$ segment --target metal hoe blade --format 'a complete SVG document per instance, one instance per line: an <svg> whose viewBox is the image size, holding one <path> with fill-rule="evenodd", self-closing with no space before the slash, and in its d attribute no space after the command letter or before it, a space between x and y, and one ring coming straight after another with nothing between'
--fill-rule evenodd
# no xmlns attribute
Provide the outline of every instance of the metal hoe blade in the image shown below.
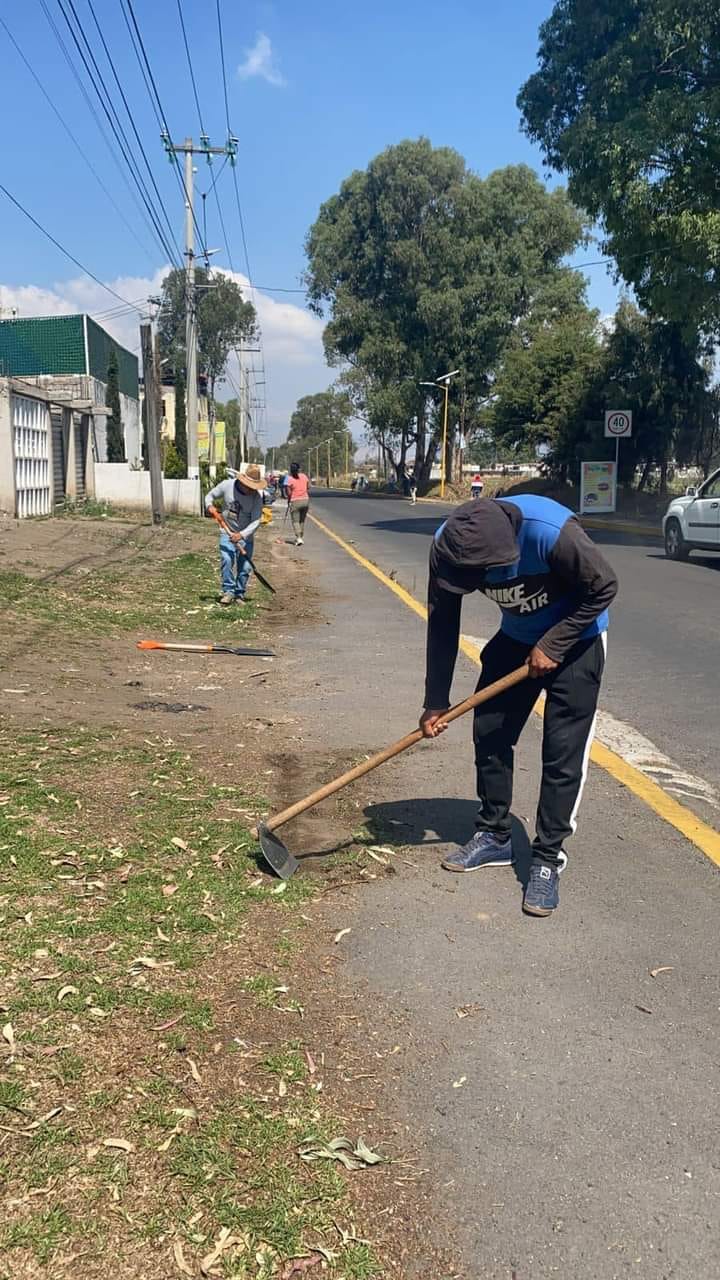
<svg viewBox="0 0 720 1280"><path fill-rule="evenodd" d="M299 863L275 832L268 829L266 825L262 823L258 825L258 838L264 858L273 871L283 880L289 880L299 868Z"/></svg>

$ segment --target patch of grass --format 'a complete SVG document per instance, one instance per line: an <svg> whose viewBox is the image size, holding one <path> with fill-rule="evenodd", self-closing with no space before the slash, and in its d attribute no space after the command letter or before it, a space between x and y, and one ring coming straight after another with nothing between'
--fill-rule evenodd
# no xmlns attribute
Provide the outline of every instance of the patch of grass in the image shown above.
<svg viewBox="0 0 720 1280"><path fill-rule="evenodd" d="M263 1065L268 1072L291 1082L304 1080L307 1075L307 1067L298 1045L294 1045L267 1055L263 1061Z"/></svg>
<svg viewBox="0 0 720 1280"><path fill-rule="evenodd" d="M12 1209L0 1224L0 1256L12 1278L39 1266L66 1276L59 1252L87 1255L90 1270L102 1259L106 1233L117 1250L148 1241L174 1274L171 1241L181 1238L194 1271L223 1226L242 1237L237 1259L220 1264L238 1280L276 1274L280 1267L256 1263L257 1250L274 1250L277 1261L304 1251L308 1240L324 1240L338 1254L327 1279L367 1280L376 1274L357 1243L338 1242L336 1221L349 1215L346 1180L328 1161L309 1167L300 1161L296 1147L305 1132L339 1131L308 1082L302 1042L265 1037L260 1055L253 1047L253 1020L264 1027L267 1017L245 1004L247 1030L207 996L214 959L234 955L250 909L265 910L280 962L288 962L298 944L292 914L316 889L299 876L280 891L274 881L257 882L256 845L248 830L226 821L228 805L258 811L266 802L251 779L244 792L205 776L201 757L158 734L138 745L121 729L46 728L10 729L0 741L0 973L3 1003L20 1049L16 1077L11 1067L0 1082L0 1113L8 1124L0 1159L0 1183ZM183 522L172 522L148 551L135 530L123 539L124 561L47 581L39 593L35 579L17 572L0 573L0 588L19 627L45 622L58 634L80 631L84 638L133 630L207 638L238 640L255 610L207 610L198 597L212 595L217 575L215 539L201 551L182 551ZM231 980L266 1008L302 1011L279 977L235 968ZM233 1031L248 1037L233 1054ZM162 558L173 540L182 552Z"/></svg>
<svg viewBox="0 0 720 1280"><path fill-rule="evenodd" d="M181 633L188 639L206 638L211 616L213 639L220 641L244 636L257 611L252 602L226 611L211 602L203 608L203 600L215 593L217 578L217 552L209 547L206 551L185 553L171 558L150 557L141 565L142 573L130 573L126 563L95 568L81 575L65 575L45 583L38 592L36 580L15 570L0 572L0 596L7 601L15 618L22 622L46 624L61 632L78 631L94 636L141 630L163 634L170 632ZM140 547L134 534L125 545ZM263 598L264 588L257 587L257 599Z"/></svg>
<svg viewBox="0 0 720 1280"><path fill-rule="evenodd" d="M54 513L56 517L83 517L87 519L110 518L116 518L119 514L107 501L99 501L93 498L87 498L80 501L66 499L62 505L56 508Z"/></svg>
<svg viewBox="0 0 720 1280"><path fill-rule="evenodd" d="M31 1249L40 1265L45 1265L63 1240L69 1238L73 1231L73 1223L67 1212L62 1208L56 1208L33 1214L0 1231L0 1250L5 1252L15 1248Z"/></svg>
<svg viewBox="0 0 720 1280"><path fill-rule="evenodd" d="M354 1242L345 1246L342 1253L343 1272L348 1280L377 1280L383 1274L369 1246L363 1242Z"/></svg>
<svg viewBox="0 0 720 1280"><path fill-rule="evenodd" d="M23 1111L25 1107L26 1092L21 1082L15 1079L8 1079L6 1080L0 1080L0 1110L19 1111Z"/></svg>

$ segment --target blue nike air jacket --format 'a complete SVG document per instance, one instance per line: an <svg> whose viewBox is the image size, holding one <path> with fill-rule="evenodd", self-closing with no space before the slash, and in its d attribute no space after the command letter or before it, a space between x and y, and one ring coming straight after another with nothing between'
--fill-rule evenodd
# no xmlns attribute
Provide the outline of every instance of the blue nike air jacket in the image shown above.
<svg viewBox="0 0 720 1280"><path fill-rule="evenodd" d="M612 569L570 510L550 499L531 494L496 500L476 500L460 507L437 529L430 554L429 608L425 707L447 707L459 642L462 595L478 590L497 603L502 613L501 632L530 649L536 645L550 658L560 663L576 642L602 634L608 627L608 607L617 592L617 579Z"/></svg>

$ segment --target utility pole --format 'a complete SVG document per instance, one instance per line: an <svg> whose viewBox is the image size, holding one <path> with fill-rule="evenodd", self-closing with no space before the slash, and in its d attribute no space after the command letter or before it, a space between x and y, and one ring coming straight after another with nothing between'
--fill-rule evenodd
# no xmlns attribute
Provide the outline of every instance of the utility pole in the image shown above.
<svg viewBox="0 0 720 1280"><path fill-rule="evenodd" d="M174 144L167 133L163 132L161 137L171 162L175 163L174 156L184 154L185 236L186 282L185 300L186 306L186 388L187 408L186 419L188 462L188 477L194 479L199 478L198 433L197 355L197 316L195 286L194 212L194 184L193 155L203 155L208 158L214 155L225 155L234 166L237 153L237 139L230 135L224 147L212 147L207 136L202 133L198 147L190 137L180 144Z"/></svg>
<svg viewBox="0 0 720 1280"><path fill-rule="evenodd" d="M158 389L158 374L152 328L151 324L144 324L140 326L144 384L148 463L150 476L152 518L153 524L164 524L165 515L160 450L159 426L157 417Z"/></svg>
<svg viewBox="0 0 720 1280"><path fill-rule="evenodd" d="M245 388L245 374L244 370L243 349L239 348L237 353L239 365L239 432L240 462L242 468L246 461L246 442L247 420L247 410Z"/></svg>

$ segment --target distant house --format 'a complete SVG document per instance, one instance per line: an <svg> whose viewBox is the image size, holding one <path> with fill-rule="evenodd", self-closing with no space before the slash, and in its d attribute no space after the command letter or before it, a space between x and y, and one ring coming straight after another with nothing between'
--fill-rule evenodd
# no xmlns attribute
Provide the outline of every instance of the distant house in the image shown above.
<svg viewBox="0 0 720 1280"><path fill-rule="evenodd" d="M69 397L104 406L110 355L115 352L118 365L121 414L127 460L130 465L139 465L141 456L140 400L137 356L123 347L87 314L73 314L68 316L26 317L0 320L0 375L27 380L29 389L33 384L63 399ZM107 461L105 418L98 417L95 421L94 455L98 461ZM53 445L56 461L61 458L63 445L61 414L53 412Z"/></svg>

